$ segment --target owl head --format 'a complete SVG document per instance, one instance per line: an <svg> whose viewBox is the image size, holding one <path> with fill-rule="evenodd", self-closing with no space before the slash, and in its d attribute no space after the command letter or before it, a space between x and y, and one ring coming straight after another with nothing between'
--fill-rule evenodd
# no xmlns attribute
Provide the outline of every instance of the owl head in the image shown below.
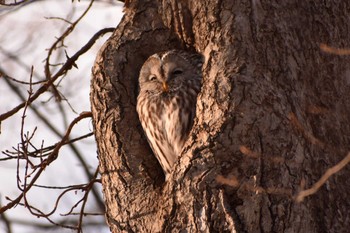
<svg viewBox="0 0 350 233"><path fill-rule="evenodd" d="M187 86L194 82L198 83L198 79L201 79L201 69L203 62L202 55L178 50L172 50L168 51L155 54L149 57L141 68L139 79L140 91L148 92L153 94L170 93L174 92Z"/></svg>

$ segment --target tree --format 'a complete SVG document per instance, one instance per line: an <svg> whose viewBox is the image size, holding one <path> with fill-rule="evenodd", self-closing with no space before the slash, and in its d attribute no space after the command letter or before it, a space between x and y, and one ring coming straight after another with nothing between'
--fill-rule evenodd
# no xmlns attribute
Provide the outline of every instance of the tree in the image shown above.
<svg viewBox="0 0 350 233"><path fill-rule="evenodd" d="M174 1L135 0L125 3L125 17L100 51L94 67L91 91L91 100L96 140L98 144L100 168L105 199L107 220L112 232L213 232L346 232L349 224L349 165L332 177L313 195L302 200L298 195L303 190L312 186L327 170L345 157L349 150L350 103L348 57L328 52L338 51L327 45L343 48L349 47L349 3L340 0L331 2L291 1L267 2L253 1ZM148 56L156 52L175 48L195 50L205 55L202 90L198 98L195 124L181 156L169 181L164 183L161 170L148 146L135 111L138 71Z"/></svg>

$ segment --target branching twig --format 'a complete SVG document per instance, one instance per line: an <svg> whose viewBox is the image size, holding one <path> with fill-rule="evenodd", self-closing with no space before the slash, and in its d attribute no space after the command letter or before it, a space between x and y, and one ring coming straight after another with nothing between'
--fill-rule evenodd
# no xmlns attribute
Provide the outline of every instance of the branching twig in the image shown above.
<svg viewBox="0 0 350 233"><path fill-rule="evenodd" d="M52 211L46 214L41 210L32 205L29 200L28 194L32 187L39 187L36 183L46 167L50 165L58 156L62 146L69 144L74 152L73 142L94 134L90 133L75 139L69 140L72 129L76 123L85 118L91 118L91 112L84 112L81 114L68 125L66 133L63 136L48 119L45 115L41 114L36 107L31 104L41 95L46 92L51 88L56 88L59 80L63 80L70 69L75 66L75 63L81 55L88 51L100 36L108 32L114 31L114 28L107 28L99 31L79 50L70 58L66 53L66 61L57 65L59 69L54 72L49 69L54 65L49 63L53 51L64 46L64 40L74 29L78 23L90 9L94 0L91 0L89 5L82 15L73 23L67 20L59 18L70 24L69 26L50 48L46 59L45 70L46 81L33 82L33 69L31 69L31 76L29 82L20 81L5 74L5 73L0 67L0 77L3 77L9 85L18 95L23 97L23 95L17 86L21 84L29 85L28 98L22 98L22 103L7 112L0 115L0 122L8 118L23 109L21 129L21 140L13 152L5 152L9 159L17 159L17 184L22 193L12 200L7 198L10 202L0 208L0 214L16 205L20 205L26 207L32 215L45 218L54 225L72 229L82 231L83 216L86 216L85 209L90 191L94 194L99 205L103 205L103 201L101 201L96 188L93 184L97 182L101 182L100 179L96 179L98 172L96 171L94 175L90 173L88 165L82 155L75 150L77 158L81 161L82 166L89 179L89 184L77 185L66 188L56 200L55 206ZM85 192L81 200L78 201L75 206L79 206L79 219L76 225L65 225L66 223L58 223L50 218L56 211L62 197L69 192L75 190L81 190ZM44 147L44 143L43 139L40 147L32 142L36 129L32 132L26 132L25 125L28 109L31 108L44 123L58 135L62 139L52 147ZM23 0L21 1L16 1L12 4L5 4L10 6L33 2L36 0ZM33 89L33 84L40 84L40 86L35 92ZM11 55L15 60L17 56ZM0 0L0 3L5 2ZM20 8L18 7L8 9Z"/></svg>
<svg viewBox="0 0 350 233"><path fill-rule="evenodd" d="M89 5L88 6L78 19L69 26L60 37L57 38L57 39L48 51L48 54L46 58L45 67L45 76L47 80L53 79L52 78L52 77L50 69L51 64L50 61L51 56L54 50L58 48L58 44L61 43L63 44L64 39L73 31L75 27L87 13L90 9L91 8L94 1L95 0L91 0ZM54 85L53 86L53 82L51 88L53 89L54 95L55 95L57 99L61 99L58 91ZM76 66L75 62L72 62L70 66L71 67L68 67L67 71L73 67L71 66ZM68 61L69 59L69 58L66 53L66 57Z"/></svg>
<svg viewBox="0 0 350 233"><path fill-rule="evenodd" d="M337 164L334 166L328 169L318 181L310 188L306 190L301 191L295 198L295 199L297 202L301 202L303 201L305 197L315 194L324 183L334 174L338 172L347 165L350 161L350 152L349 152L346 157Z"/></svg>
<svg viewBox="0 0 350 233"><path fill-rule="evenodd" d="M80 214L78 224L78 233L82 232L83 217L84 217L85 208L90 191L94 182L91 182L87 185L86 190L83 199L84 200L82 204L81 211L80 209ZM97 168L94 175L94 179L96 179L99 173L98 174L99 169Z"/></svg>
<svg viewBox="0 0 350 233"><path fill-rule="evenodd" d="M32 96L30 99L28 99L27 103L30 104L35 100L42 94L47 91L52 84L62 75L66 73L72 66L79 57L83 54L88 51L100 36L108 32L112 32L115 28L105 28L96 33L88 42L85 46L83 46L80 50L67 60L64 64L51 79L46 81ZM25 106L26 102L23 102L9 111L5 113L0 115L0 121L2 121L8 118L19 111L21 109Z"/></svg>
<svg viewBox="0 0 350 233"><path fill-rule="evenodd" d="M31 105L28 105L31 109L42 122L55 134L60 138L61 138L63 137L62 133L58 130L56 126L50 122L48 118L39 111L35 106ZM88 180L92 179L92 175L90 172L87 164L83 157L75 145L71 143L67 142L67 143L77 158L80 162L83 168ZM15 85L7 79L5 78L4 80L18 97L25 103L26 99L16 85ZM104 204L99 195L98 196L98 192L94 187L92 191L93 193L95 198L101 209L105 208L104 207ZM39 152L43 155L48 156L46 155L44 150ZM3 71L0 69L4 74L6 76L7 74ZM15 149L18 155L19 150ZM49 148L47 149L53 150L53 148ZM30 152L27 156L31 156ZM10 154L6 153L4 153L8 155ZM17 156L18 157L13 157L15 158L19 157Z"/></svg>
<svg viewBox="0 0 350 233"><path fill-rule="evenodd" d="M55 147L53 151L47 159L43 160L39 167L38 168L37 166L38 170L33 177L30 183L26 186L24 191L15 199L6 205L0 208L0 214L7 210L11 208L15 205L19 203L24 196L31 188L35 183L47 166L57 158L58 153L60 149L64 144L67 140L74 125L81 120L85 118L88 118L92 116L91 112L82 112L84 113L80 114L77 118L72 121L66 133L59 144Z"/></svg>
<svg viewBox="0 0 350 233"><path fill-rule="evenodd" d="M12 3L5 3L2 1L0 1L0 5L7 6L17 6L23 4L27 2L34 1L32 0L23 0L21 1L15 1Z"/></svg>
<svg viewBox="0 0 350 233"><path fill-rule="evenodd" d="M29 157L36 158L44 157L48 156L58 143L55 144L51 146L45 147L43 147L34 151L30 152L27 153L28 158ZM25 159L23 156L21 157L18 156L19 151L17 149L13 152L7 150L3 152L3 153L8 156L5 158L0 158L0 161L3 161L13 159L17 159L18 157L21 159ZM93 136L93 133L88 133L86 134L75 138L68 141L63 144L65 145L70 145L75 142L89 137Z"/></svg>
<svg viewBox="0 0 350 233"><path fill-rule="evenodd" d="M220 175L216 177L216 181L222 185L226 185L237 188L242 185L246 190L253 192L260 193L267 193L277 195L285 195L291 197L292 190L288 189L274 188L265 188L253 186L246 184L241 184L239 180L235 176L227 178ZM345 158L341 160L338 164L328 169L318 181L310 188L306 190L301 191L294 197L295 201L299 203L303 201L305 197L315 194L326 181L334 174L338 172L346 166L350 161L350 151Z"/></svg>

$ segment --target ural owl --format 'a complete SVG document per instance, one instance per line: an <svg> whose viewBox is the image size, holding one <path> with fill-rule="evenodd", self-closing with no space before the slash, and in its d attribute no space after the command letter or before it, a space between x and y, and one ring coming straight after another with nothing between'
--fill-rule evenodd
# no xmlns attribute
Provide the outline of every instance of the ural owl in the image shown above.
<svg viewBox="0 0 350 233"><path fill-rule="evenodd" d="M203 59L201 55L178 50L172 50L152 55L146 60L141 69L139 77L139 85L140 89L137 101L137 110L141 124L146 135L149 143L165 174L167 179L171 171L174 164L181 153L184 144L192 127L195 114L196 99L201 87L201 68L203 64Z"/></svg>

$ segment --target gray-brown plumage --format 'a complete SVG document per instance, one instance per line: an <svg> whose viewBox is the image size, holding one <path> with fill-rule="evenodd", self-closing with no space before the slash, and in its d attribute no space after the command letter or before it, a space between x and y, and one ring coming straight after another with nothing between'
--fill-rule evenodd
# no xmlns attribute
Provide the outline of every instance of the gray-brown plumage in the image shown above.
<svg viewBox="0 0 350 233"><path fill-rule="evenodd" d="M141 123L150 145L161 166L167 178L173 166L181 152L184 144L192 127L195 114L196 99L201 87L201 69L203 62L202 56L198 54L177 50L173 50L155 54L148 58L141 68L139 80L140 91L137 100L137 110L139 117Z"/></svg>

